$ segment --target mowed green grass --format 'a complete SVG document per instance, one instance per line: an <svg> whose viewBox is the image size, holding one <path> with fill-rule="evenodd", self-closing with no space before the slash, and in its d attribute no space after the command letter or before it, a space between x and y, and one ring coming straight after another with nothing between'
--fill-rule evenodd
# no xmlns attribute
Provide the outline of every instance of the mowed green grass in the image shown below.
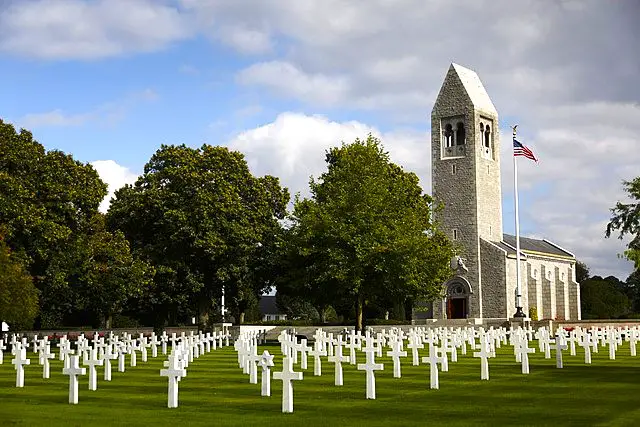
<svg viewBox="0 0 640 427"><path fill-rule="evenodd" d="M640 357L630 357L627 343L617 352L617 360L609 361L606 347L593 356L593 365L585 365L581 348L576 356L565 355L565 369L556 369L554 358L546 359L539 352L530 356L530 375L522 375L520 365L515 362L512 347L506 346L498 350L497 358L490 359L490 381L480 381L480 361L469 354L450 364L449 372L440 372L440 390L429 390L429 365L411 366L411 357L403 359L402 379L392 378L392 361L385 357L377 360L385 364L385 370L376 374L377 400L365 399L365 373L345 364L343 387L334 387L333 364L323 361L323 376L313 376L313 361L311 357L303 381L294 382L294 414L281 413L281 382L272 380L272 397L260 397L260 384L252 385L238 367L236 354L231 347L211 352L195 360L188 368L188 375L180 383L179 408L167 409L167 379L159 374L164 357L160 356L134 368L127 366L126 373L119 373L115 362L112 382L101 381L103 368L99 368L98 391L89 391L87 375L80 379L79 405L68 405L68 377L62 374L61 361L52 361L50 380L42 380L42 369L35 354L29 353L32 365L26 367L24 389L15 388L15 373L9 353L0 367L0 425L57 426L141 425L230 426L401 426L434 425L488 426L507 425L640 425ZM280 354L279 346L265 346L272 354ZM276 370L281 370L281 359L276 355ZM364 354L359 353L359 362L364 362Z"/></svg>

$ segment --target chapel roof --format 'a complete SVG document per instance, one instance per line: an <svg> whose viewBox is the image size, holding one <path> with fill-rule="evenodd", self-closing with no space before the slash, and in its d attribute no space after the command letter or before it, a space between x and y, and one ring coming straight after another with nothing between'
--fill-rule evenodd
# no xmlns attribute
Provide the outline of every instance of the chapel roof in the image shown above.
<svg viewBox="0 0 640 427"><path fill-rule="evenodd" d="M543 255L558 256L568 258L575 258L574 254L567 251L546 239L536 239L520 236L520 248L522 253L534 255L538 254ZM508 254L512 254L515 255L516 239L515 235L503 234L503 241L499 244L503 249L507 250Z"/></svg>

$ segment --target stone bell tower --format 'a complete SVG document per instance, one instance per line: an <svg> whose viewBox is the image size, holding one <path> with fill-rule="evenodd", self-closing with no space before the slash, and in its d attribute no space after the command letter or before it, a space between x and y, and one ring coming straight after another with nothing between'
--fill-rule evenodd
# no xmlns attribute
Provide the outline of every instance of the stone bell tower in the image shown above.
<svg viewBox="0 0 640 427"><path fill-rule="evenodd" d="M436 216L441 228L458 248L459 261L451 263L457 270L456 276L445 284L446 299L434 303L434 318L483 318L482 300L483 286L481 279L480 238L490 242L501 241L503 237L500 168L500 143L498 129L498 114L476 72L456 64L451 64L432 111L431 121L432 159L432 194L436 202L444 204L444 209Z"/></svg>

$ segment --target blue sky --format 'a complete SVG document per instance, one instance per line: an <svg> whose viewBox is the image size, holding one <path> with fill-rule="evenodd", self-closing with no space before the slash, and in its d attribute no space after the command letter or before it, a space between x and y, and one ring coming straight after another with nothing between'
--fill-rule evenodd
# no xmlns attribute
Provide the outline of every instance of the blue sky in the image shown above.
<svg viewBox="0 0 640 427"><path fill-rule="evenodd" d="M640 90L636 80L640 72L639 33L632 18L639 15L637 3L632 0L611 3L594 0L545 2L409 0L387 1L233 0L10 0L0 3L0 118L31 130L44 147L70 152L79 160L93 163L112 190L133 180L161 143L222 144L244 152L255 174L274 174L294 191L305 191L308 177L323 171L323 149L371 132L381 136L394 161L419 174L426 190L430 192L430 111L449 64L454 61L477 71L499 112L502 131L503 216L505 232L513 232L512 166L509 149L509 125L520 123L521 140L537 153L541 164L520 162L522 234L548 238L576 253L596 274L628 276L632 264L617 258L625 243L603 238L609 207L624 197L619 181L637 176L640 160L636 146L640 123Z"/></svg>

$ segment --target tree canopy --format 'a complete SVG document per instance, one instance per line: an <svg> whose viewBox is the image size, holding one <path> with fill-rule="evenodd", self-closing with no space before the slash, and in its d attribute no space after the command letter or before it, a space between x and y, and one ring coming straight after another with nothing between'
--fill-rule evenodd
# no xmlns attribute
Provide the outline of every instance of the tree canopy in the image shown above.
<svg viewBox="0 0 640 427"><path fill-rule="evenodd" d="M278 286L278 290L307 296L319 310L331 301L350 298L355 308L357 328L362 328L364 306L371 301L403 301L407 299L432 299L441 295L441 284L450 276L449 262L453 252L452 246L433 221L433 203L431 197L422 193L417 176L392 163L379 140L370 135L364 140L357 139L352 143L330 149L326 155L327 170L317 179L310 179L311 198L296 197L290 228L287 233L286 265L289 272L288 285Z"/></svg>
<svg viewBox="0 0 640 427"><path fill-rule="evenodd" d="M108 233L97 208L107 193L107 187L91 165L75 160L72 156L57 150L48 151L34 139L31 133L23 129L18 133L12 125L0 121L0 222L5 230L5 240L14 258L23 264L40 294L40 315L38 324L43 327L55 327L71 323L95 323L93 317L101 317L104 322L113 313L121 310L125 300L130 296L132 287L141 286L140 263L134 262L123 236Z"/></svg>
<svg viewBox="0 0 640 427"><path fill-rule="evenodd" d="M254 177L250 172L243 155L223 147L204 144L199 150L182 145L162 145L145 166L144 172L133 185L128 185L118 190L107 214L107 222L111 230L121 230L130 242L135 254L154 265L156 272L153 285L145 300L147 308L157 324L176 321L198 314L203 323L209 321L209 314L218 313L219 303L224 289L227 303L241 320L246 308L271 286L273 270L269 268L269 260L281 228L279 220L284 218L289 197L288 191L280 186L278 179L272 176Z"/></svg>
<svg viewBox="0 0 640 427"><path fill-rule="evenodd" d="M621 240L625 235L629 235L631 239L624 254L626 258L634 262L635 270L640 269L640 176L631 181L623 181L623 188L628 195L631 201L627 203L619 201L616 203L615 207L611 209L612 216L606 230L606 238L610 237L613 232L618 231L618 236Z"/></svg>

